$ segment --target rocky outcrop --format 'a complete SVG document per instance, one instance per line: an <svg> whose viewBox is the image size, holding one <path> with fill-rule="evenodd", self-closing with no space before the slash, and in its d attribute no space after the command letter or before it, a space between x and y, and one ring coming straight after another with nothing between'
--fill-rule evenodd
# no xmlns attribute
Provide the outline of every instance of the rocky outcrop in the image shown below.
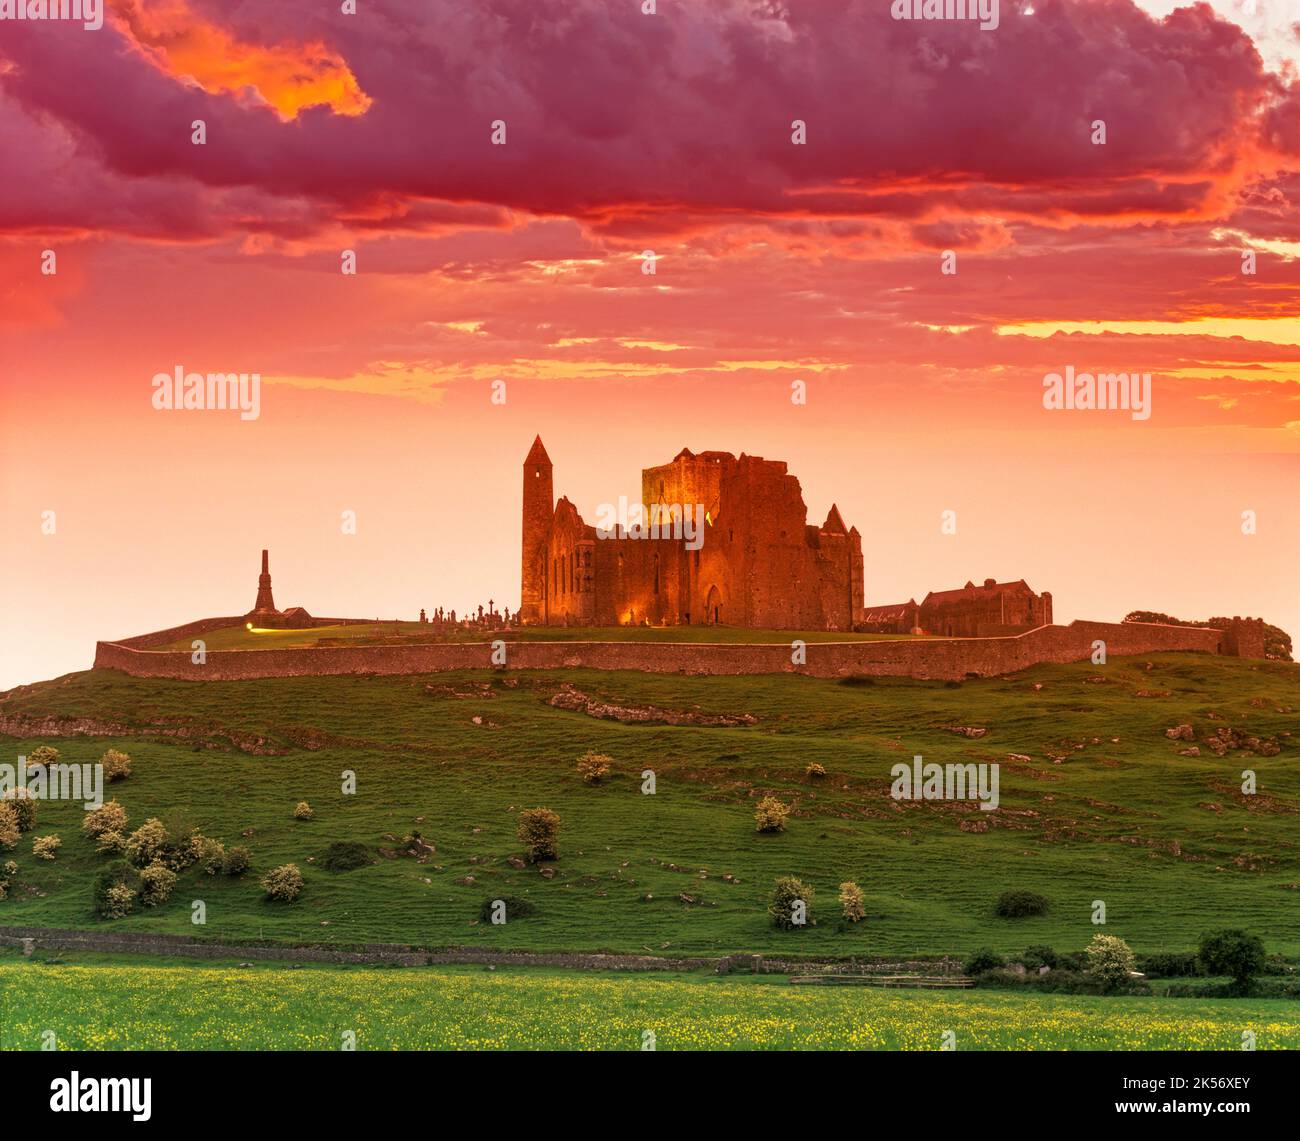
<svg viewBox="0 0 1300 1141"><path fill-rule="evenodd" d="M757 718L750 714L707 714L702 712L675 710L654 706L620 706L593 698L570 686L566 686L547 703L555 708L581 713L599 719L608 719L630 724L658 724L715 727L731 727L757 724Z"/></svg>

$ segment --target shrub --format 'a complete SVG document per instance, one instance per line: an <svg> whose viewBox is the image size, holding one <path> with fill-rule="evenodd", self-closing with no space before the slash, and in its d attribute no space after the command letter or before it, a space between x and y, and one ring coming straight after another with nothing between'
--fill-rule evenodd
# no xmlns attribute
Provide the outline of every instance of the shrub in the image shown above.
<svg viewBox="0 0 1300 1141"><path fill-rule="evenodd" d="M1158 952L1140 958L1138 968L1150 977L1157 978L1170 978L1195 976L1202 973L1196 952Z"/></svg>
<svg viewBox="0 0 1300 1141"><path fill-rule="evenodd" d="M548 808L540 807L523 811L518 818L517 836L525 845L530 862L536 863L545 860L553 860L558 858L558 834L561 821L559 815Z"/></svg>
<svg viewBox="0 0 1300 1141"><path fill-rule="evenodd" d="M590 750L577 760L577 768L585 783L592 784L599 783L610 771L612 759L606 755Z"/></svg>
<svg viewBox="0 0 1300 1141"><path fill-rule="evenodd" d="M170 896L178 878L175 872L161 862L156 862L142 869L139 874L142 887L141 901L144 906L149 907L157 906L165 902Z"/></svg>
<svg viewBox="0 0 1300 1141"><path fill-rule="evenodd" d="M219 840L196 835L190 839L195 861L206 875L216 875L222 872L226 859L225 845Z"/></svg>
<svg viewBox="0 0 1300 1141"><path fill-rule="evenodd" d="M1058 965L1058 956L1052 947L1044 945L1034 945L1026 948L1019 959L1027 970L1034 971L1044 966L1055 969Z"/></svg>
<svg viewBox="0 0 1300 1141"><path fill-rule="evenodd" d="M1239 929L1224 929L1219 931L1202 934L1199 945L1197 959L1203 970L1210 975L1229 975L1233 980L1235 989L1242 991L1248 990L1253 977L1261 972L1265 965L1265 949L1262 940Z"/></svg>
<svg viewBox="0 0 1300 1141"><path fill-rule="evenodd" d="M30 832L37 824L37 799L27 787L12 788L4 794L3 801L11 805L16 813L17 826L20 832Z"/></svg>
<svg viewBox="0 0 1300 1141"><path fill-rule="evenodd" d="M108 830L99 834L97 838L97 854L104 854L119 855L125 853L126 839L123 833L115 830Z"/></svg>
<svg viewBox="0 0 1300 1141"><path fill-rule="evenodd" d="M131 760L128 754L115 749L109 749L103 754L100 764L102 765L104 780L109 783L129 778L132 774Z"/></svg>
<svg viewBox="0 0 1300 1141"><path fill-rule="evenodd" d="M106 889L100 909L101 916L111 919L124 917L132 911L137 897L137 892L124 883L112 884Z"/></svg>
<svg viewBox="0 0 1300 1141"><path fill-rule="evenodd" d="M11 877L17 874L19 870L19 866L15 860L7 860L3 866L3 872L5 876Z"/></svg>
<svg viewBox="0 0 1300 1141"><path fill-rule="evenodd" d="M963 966L964 974L971 976L975 976L1003 968L1005 964L1004 958L990 948L985 947L977 950L967 958Z"/></svg>
<svg viewBox="0 0 1300 1141"><path fill-rule="evenodd" d="M320 861L322 866L333 872L345 872L368 865L373 861L369 848L360 842L350 841L337 841L330 844Z"/></svg>
<svg viewBox="0 0 1300 1141"><path fill-rule="evenodd" d="M1100 981L1105 991L1113 990L1128 982L1131 974L1135 969L1135 956L1125 941L1115 936L1096 934L1086 950L1089 973Z"/></svg>
<svg viewBox="0 0 1300 1141"><path fill-rule="evenodd" d="M790 812L790 807L774 797L768 796L761 799L755 810L754 816L757 833L776 833L784 830L786 820Z"/></svg>
<svg viewBox="0 0 1300 1141"><path fill-rule="evenodd" d="M309 803L305 801L297 803L293 811L293 817L300 821L310 821L314 819L314 812Z"/></svg>
<svg viewBox="0 0 1300 1141"><path fill-rule="evenodd" d="M142 868L160 861L168 850L171 840L165 825L158 818L148 818L143 825L126 838L124 849L128 860L137 868Z"/></svg>
<svg viewBox="0 0 1300 1141"><path fill-rule="evenodd" d="M839 900L842 906L843 918L850 922L855 923L865 918L865 909L863 891L856 883L851 881L839 884Z"/></svg>
<svg viewBox="0 0 1300 1141"><path fill-rule="evenodd" d="M491 923L497 900L505 904L505 919L509 922L536 914L537 908L532 902L526 899L512 896L497 896L483 900L480 909L480 920L486 923Z"/></svg>
<svg viewBox="0 0 1300 1141"><path fill-rule="evenodd" d="M0 801L0 850L12 850L17 846L20 836L17 812L11 801Z"/></svg>
<svg viewBox="0 0 1300 1141"><path fill-rule="evenodd" d="M222 869L223 874L233 877L245 874L249 869L251 861L251 851L245 846L234 846L227 850Z"/></svg>
<svg viewBox="0 0 1300 1141"><path fill-rule="evenodd" d="M57 763L60 754L58 749L47 745L42 745L31 751L27 757L27 765L28 769L39 766L49 766Z"/></svg>
<svg viewBox="0 0 1300 1141"><path fill-rule="evenodd" d="M91 838L99 837L104 832L111 831L125 834L128 819L126 811L120 803L113 799L97 808L84 813L81 826L84 833Z"/></svg>
<svg viewBox="0 0 1300 1141"><path fill-rule="evenodd" d="M140 875L134 868L123 862L118 862L101 871L95 882L93 893L96 912L106 919L120 918L133 911L140 885Z"/></svg>
<svg viewBox="0 0 1300 1141"><path fill-rule="evenodd" d="M296 864L287 864L273 869L264 876L261 882L268 898L275 901L292 902L298 897L303 886L303 878Z"/></svg>
<svg viewBox="0 0 1300 1141"><path fill-rule="evenodd" d="M51 861L55 859L57 851L61 845L61 838L56 834L33 838L33 855L43 860Z"/></svg>
<svg viewBox="0 0 1300 1141"><path fill-rule="evenodd" d="M823 779L827 776L827 772L823 765L817 762L811 762L806 766L805 775L811 780L816 780Z"/></svg>
<svg viewBox="0 0 1300 1141"><path fill-rule="evenodd" d="M779 877L775 882L771 902L767 911L775 927L785 930L794 930L806 925L813 925L812 911L814 888L793 876ZM795 921L799 918L798 905L801 901L803 905L802 923Z"/></svg>
<svg viewBox="0 0 1300 1141"><path fill-rule="evenodd" d="M1041 915L1047 911L1049 902L1046 897L1034 892L1022 889L1014 889L1003 892L998 896L995 906L995 912L999 917L1014 918Z"/></svg>

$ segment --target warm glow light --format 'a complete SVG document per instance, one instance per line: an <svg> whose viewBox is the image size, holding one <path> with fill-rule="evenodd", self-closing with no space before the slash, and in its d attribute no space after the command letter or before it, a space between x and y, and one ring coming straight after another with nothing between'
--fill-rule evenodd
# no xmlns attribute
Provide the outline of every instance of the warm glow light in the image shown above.
<svg viewBox="0 0 1300 1141"><path fill-rule="evenodd" d="M318 41L295 44L266 45L241 41L221 26L209 22L190 10L188 0L165 0L146 9L133 4L118 7L117 15L153 65L179 79L192 81L210 93L238 93L251 89L285 121L295 119L303 109L323 105L339 116L362 116L372 104L341 55Z"/></svg>

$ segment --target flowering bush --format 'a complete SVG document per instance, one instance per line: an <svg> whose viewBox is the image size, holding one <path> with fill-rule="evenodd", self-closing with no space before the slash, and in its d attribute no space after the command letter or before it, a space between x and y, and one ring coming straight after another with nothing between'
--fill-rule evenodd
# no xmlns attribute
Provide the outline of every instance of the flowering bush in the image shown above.
<svg viewBox="0 0 1300 1141"><path fill-rule="evenodd" d="M114 799L109 801L98 808L85 812L81 826L84 833L91 838L96 838L109 831L125 834L128 818L124 807Z"/></svg>
<svg viewBox="0 0 1300 1141"><path fill-rule="evenodd" d="M769 796L763 798L756 807L754 817L756 824L756 831L760 833L776 833L784 830L785 823L790 811L790 807L774 797Z"/></svg>
<svg viewBox="0 0 1300 1141"><path fill-rule="evenodd" d="M855 923L865 918L864 896L861 888L854 882L851 881L839 884L839 900L842 906L842 915L847 921Z"/></svg>
<svg viewBox="0 0 1300 1141"><path fill-rule="evenodd" d="M166 901L170 896L178 878L175 872L159 861L140 870L140 878L143 888L141 901L146 908L156 906Z"/></svg>
<svg viewBox="0 0 1300 1141"><path fill-rule="evenodd" d="M300 871L295 864L288 864L273 869L264 876L261 883L269 899L284 902L293 902L298 897L304 882Z"/></svg>
<svg viewBox="0 0 1300 1141"><path fill-rule="evenodd" d="M235 846L227 850L222 869L224 875L231 876L237 876L242 875L249 870L251 859L251 853L247 847Z"/></svg>
<svg viewBox="0 0 1300 1141"><path fill-rule="evenodd" d="M131 761L129 755L116 749L109 749L103 755L100 762L103 769L103 775L106 782L112 782L125 779L132 775Z"/></svg>
<svg viewBox="0 0 1300 1141"><path fill-rule="evenodd" d="M57 763L60 754L58 749L51 746L43 745L32 750L27 757L27 765L29 769L39 766L47 766Z"/></svg>
<svg viewBox="0 0 1300 1141"><path fill-rule="evenodd" d="M303 821L311 821L314 817L314 812L309 803L303 800L297 804L293 812L293 817L298 820Z"/></svg>
<svg viewBox="0 0 1300 1141"><path fill-rule="evenodd" d="M1 799L14 808L18 828L20 832L26 832L31 830L36 826L37 818L37 799L27 787L18 787L6 791Z"/></svg>
<svg viewBox="0 0 1300 1141"><path fill-rule="evenodd" d="M11 850L17 846L20 836L17 812L11 801L0 801L0 849Z"/></svg>
<svg viewBox="0 0 1300 1141"><path fill-rule="evenodd" d="M1113 989L1128 981L1131 972L1135 970L1135 956L1125 941L1117 937L1097 934L1086 949L1089 972L1099 979L1107 990Z"/></svg>
<svg viewBox="0 0 1300 1141"><path fill-rule="evenodd" d="M97 878L94 889L95 910L104 918L121 918L133 911L138 895L141 882L140 874L127 863L119 862L102 870Z"/></svg>
<svg viewBox="0 0 1300 1141"><path fill-rule="evenodd" d="M221 841L205 837L196 833L191 839L191 845L195 860L206 875L216 875L221 873L225 865L226 859L226 853L224 845Z"/></svg>
<svg viewBox="0 0 1300 1141"><path fill-rule="evenodd" d="M590 750L577 760L577 768L585 783L594 784L598 783L609 773L612 762L611 757Z"/></svg>
<svg viewBox="0 0 1300 1141"><path fill-rule="evenodd" d="M158 818L148 818L141 827L127 837L125 843L125 852L129 861L139 869L159 861L164 855L170 844L170 837L165 826Z"/></svg>
<svg viewBox="0 0 1300 1141"><path fill-rule="evenodd" d="M57 851L61 845L61 838L56 834L33 838L33 852L36 857L44 860L51 861L55 859Z"/></svg>

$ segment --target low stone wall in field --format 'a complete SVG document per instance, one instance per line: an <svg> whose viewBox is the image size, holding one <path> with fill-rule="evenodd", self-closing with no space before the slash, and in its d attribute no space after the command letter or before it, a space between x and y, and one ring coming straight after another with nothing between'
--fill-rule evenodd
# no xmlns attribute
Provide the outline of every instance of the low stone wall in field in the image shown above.
<svg viewBox="0 0 1300 1141"><path fill-rule="evenodd" d="M1107 655L1130 655L1172 651L1220 652L1224 632L1216 629L1132 623L1074 622L1067 626L1047 625L1013 636L982 638L921 638L884 641L807 642L805 664L793 665L791 644L507 641L505 667L493 665L491 642L414 645L346 646L207 651L203 664L195 664L188 651L158 651L147 647L232 623L230 619L210 619L133 640L97 643L94 668L120 670L131 675L201 681L358 674L404 674L473 669L558 669L581 668L707 675L798 673L816 677L895 676L942 680L1003 675L1043 662L1064 663L1089 659L1098 640L1105 643Z"/></svg>
<svg viewBox="0 0 1300 1141"><path fill-rule="evenodd" d="M887 958L781 958L749 953L696 957L594 952L515 951L468 947L422 948L399 944L362 944L339 946L317 943L295 943L271 941L230 942L179 935L100 929L64 929L12 925L0 927L0 945L22 949L27 956L39 951L75 951L130 955L173 956L190 958L418 966L452 964L476 964L502 966L556 967L582 970L631 971L682 970L709 966L718 972L791 973L853 969L892 972L960 973L960 961L951 957L897 961Z"/></svg>

